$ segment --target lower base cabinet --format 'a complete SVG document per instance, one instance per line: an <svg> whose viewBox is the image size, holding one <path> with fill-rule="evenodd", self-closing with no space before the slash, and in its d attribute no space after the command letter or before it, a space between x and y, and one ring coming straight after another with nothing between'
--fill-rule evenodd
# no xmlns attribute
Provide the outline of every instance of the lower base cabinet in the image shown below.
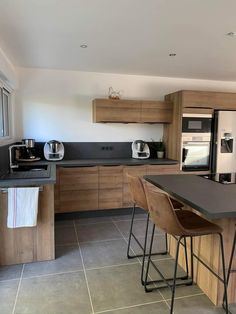
<svg viewBox="0 0 236 314"><path fill-rule="evenodd" d="M117 208L125 208L133 206L129 190L127 178L127 174L143 177L145 175L179 173L179 164L174 165L145 165L125 166L121 165L115 166L73 167L59 167L57 171L57 182L55 188L55 212L60 213L95 210L99 210Z"/></svg>
<svg viewBox="0 0 236 314"><path fill-rule="evenodd" d="M0 192L0 265L8 265L32 262L50 260L55 259L54 229L54 185L43 185L43 191L39 191L39 199L37 225L35 227L19 228L7 228L8 200L7 193Z"/></svg>

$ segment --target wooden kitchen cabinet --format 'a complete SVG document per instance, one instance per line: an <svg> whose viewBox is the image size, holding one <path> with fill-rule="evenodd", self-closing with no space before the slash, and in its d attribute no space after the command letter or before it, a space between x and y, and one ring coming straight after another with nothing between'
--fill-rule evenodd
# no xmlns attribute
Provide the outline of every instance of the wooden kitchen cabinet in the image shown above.
<svg viewBox="0 0 236 314"><path fill-rule="evenodd" d="M172 165L147 165L147 167L146 171L147 175L157 175L174 174L179 174L180 172L180 165L178 164L174 164Z"/></svg>
<svg viewBox="0 0 236 314"><path fill-rule="evenodd" d="M123 206L123 166L100 166L99 169L99 193L98 207L99 209L122 208Z"/></svg>
<svg viewBox="0 0 236 314"><path fill-rule="evenodd" d="M37 225L35 227L15 228L7 228L8 201L6 192L0 192L0 265L8 265L41 261L55 259L54 230L54 185L44 185L39 193L39 199Z"/></svg>
<svg viewBox="0 0 236 314"><path fill-rule="evenodd" d="M125 123L172 123L172 104L167 102L161 101L149 101L127 100L98 99L94 99L93 102L93 122L102 122Z"/></svg>
<svg viewBox="0 0 236 314"><path fill-rule="evenodd" d="M127 166L120 165L116 166L106 166L84 167L78 167L68 168L60 167L57 171L57 180L55 197L55 201L58 205L54 208L56 213L61 213L79 211L97 210L119 208L125 208L133 206L130 194L127 178L127 173L131 175L142 177L147 174L162 174L179 173L179 165L143 165Z"/></svg>
<svg viewBox="0 0 236 314"><path fill-rule="evenodd" d="M161 101L144 101L142 102L141 111L141 122L144 123L171 123L172 121L172 114L173 116L172 109L172 104L170 103L165 102Z"/></svg>
<svg viewBox="0 0 236 314"><path fill-rule="evenodd" d="M68 212L84 210L93 210L98 208L98 167L97 166L93 167L72 167L68 168L60 167L60 204L58 212Z"/></svg>
<svg viewBox="0 0 236 314"><path fill-rule="evenodd" d="M121 123L119 122L126 123L134 123L141 122L141 101L129 100L122 100L102 99L94 99L93 102L93 122L110 122Z"/></svg>

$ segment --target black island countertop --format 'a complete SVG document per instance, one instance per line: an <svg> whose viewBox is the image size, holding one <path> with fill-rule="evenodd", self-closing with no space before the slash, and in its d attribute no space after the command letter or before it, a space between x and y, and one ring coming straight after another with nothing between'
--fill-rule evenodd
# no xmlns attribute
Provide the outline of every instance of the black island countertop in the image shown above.
<svg viewBox="0 0 236 314"><path fill-rule="evenodd" d="M39 178L41 177L35 178L27 178L27 176L20 178L19 179L19 175L13 176L9 178L0 179L0 188L14 187L21 186L31 186L47 184L56 184L56 166L67 167L78 167L101 166L117 166L122 165L126 166L151 165L171 165L178 164L177 160L167 159L160 159L154 158L144 159L122 158L102 158L104 159L95 158L93 159L79 159L55 161L50 161L42 160L34 162L29 162L19 163L22 165L49 165L50 175L47 177Z"/></svg>
<svg viewBox="0 0 236 314"><path fill-rule="evenodd" d="M208 218L211 219L232 218L236 218L236 184L223 184L209 180L200 176L183 174L184 175L169 175L161 176L155 175L153 176L149 175L143 177L149 182L158 187L179 200L197 210Z"/></svg>

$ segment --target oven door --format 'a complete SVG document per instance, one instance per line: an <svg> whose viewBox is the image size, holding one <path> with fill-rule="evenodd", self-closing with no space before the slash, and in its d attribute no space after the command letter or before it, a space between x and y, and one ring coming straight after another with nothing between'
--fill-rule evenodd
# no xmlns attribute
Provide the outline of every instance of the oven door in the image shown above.
<svg viewBox="0 0 236 314"><path fill-rule="evenodd" d="M210 150L211 146L210 142L183 142L182 159L182 170L184 171L188 171L209 170L210 168Z"/></svg>

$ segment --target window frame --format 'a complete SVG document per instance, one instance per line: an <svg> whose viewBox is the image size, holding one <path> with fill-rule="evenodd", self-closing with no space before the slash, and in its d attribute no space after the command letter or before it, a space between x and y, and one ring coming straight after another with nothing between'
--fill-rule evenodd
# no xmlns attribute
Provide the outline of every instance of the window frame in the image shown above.
<svg viewBox="0 0 236 314"><path fill-rule="evenodd" d="M13 137L14 137L13 126L13 107L12 102L13 90L2 81L0 79L0 94L1 100L0 105L2 105L2 108L3 110L3 95L6 94L8 95L8 123L9 135L4 136L0 136L0 146L2 146L14 142ZM4 111L2 110L2 114L4 117Z"/></svg>

